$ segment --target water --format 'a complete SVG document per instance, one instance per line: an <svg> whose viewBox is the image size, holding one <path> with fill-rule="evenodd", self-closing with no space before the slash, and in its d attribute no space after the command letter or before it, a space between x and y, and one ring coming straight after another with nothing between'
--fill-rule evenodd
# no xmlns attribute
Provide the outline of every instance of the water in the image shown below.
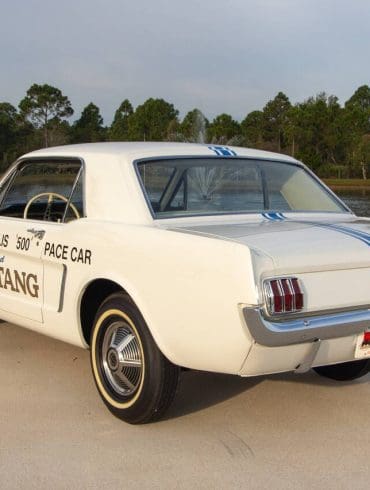
<svg viewBox="0 0 370 490"><path fill-rule="evenodd" d="M206 121L205 117L201 111L197 110L196 113L196 121L195 126L196 142L198 143L203 144L205 143L206 133Z"/></svg>
<svg viewBox="0 0 370 490"><path fill-rule="evenodd" d="M355 190L348 189L343 190L335 190L335 192L350 208L356 215L370 217L370 189L353 189Z"/></svg>

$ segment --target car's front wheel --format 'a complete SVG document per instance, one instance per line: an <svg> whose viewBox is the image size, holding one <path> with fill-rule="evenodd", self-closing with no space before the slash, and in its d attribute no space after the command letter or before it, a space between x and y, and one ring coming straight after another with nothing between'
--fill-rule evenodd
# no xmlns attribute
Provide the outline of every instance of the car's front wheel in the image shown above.
<svg viewBox="0 0 370 490"><path fill-rule="evenodd" d="M153 421L161 417L172 401L176 390L179 372L179 368L166 359L158 348L140 312L127 296L121 293L117 293L110 296L100 307L96 316L91 336L91 364L96 386L104 402L113 414L129 423L136 424Z"/></svg>
<svg viewBox="0 0 370 490"><path fill-rule="evenodd" d="M365 375L369 372L370 368L370 359L366 359L362 360L354 361L332 365L318 367L314 368L314 371L321 376L340 381L347 381L356 379Z"/></svg>

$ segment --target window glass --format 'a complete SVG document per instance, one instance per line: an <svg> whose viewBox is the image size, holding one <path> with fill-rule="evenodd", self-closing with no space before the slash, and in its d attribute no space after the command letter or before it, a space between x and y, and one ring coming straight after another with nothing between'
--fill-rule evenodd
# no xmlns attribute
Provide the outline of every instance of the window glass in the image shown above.
<svg viewBox="0 0 370 490"><path fill-rule="evenodd" d="M81 162L55 162L36 161L26 163L20 166L1 201L0 210L0 215L21 218L59 222L63 220L65 213L71 219L82 217L82 187L74 184L80 172ZM69 202L73 190L75 205L71 206Z"/></svg>
<svg viewBox="0 0 370 490"><path fill-rule="evenodd" d="M323 187L303 168L297 165L271 161L262 161L247 159L203 158L183 158L158 161L140 162L138 166L139 174L155 217L162 217L274 211L323 211L346 212L345 207Z"/></svg>
<svg viewBox="0 0 370 490"><path fill-rule="evenodd" d="M247 166L233 165L219 165L215 166L205 165L188 168L187 172L188 180L188 210L196 212L227 212L236 209L248 211L263 207L263 193L261 180L258 168L254 165Z"/></svg>
<svg viewBox="0 0 370 490"><path fill-rule="evenodd" d="M143 165L139 167L139 171L141 176L141 179L149 198L151 203L155 210L159 210L160 204L160 200L163 193L164 189L166 189L175 171L175 168L168 165L164 165L158 164L156 165Z"/></svg>
<svg viewBox="0 0 370 490"><path fill-rule="evenodd" d="M84 212L83 209L83 174L84 173L80 172L78 179L74 184L74 187L70 199L70 204L65 211L65 220L66 222L70 221L74 219L78 216L78 217L82 217Z"/></svg>

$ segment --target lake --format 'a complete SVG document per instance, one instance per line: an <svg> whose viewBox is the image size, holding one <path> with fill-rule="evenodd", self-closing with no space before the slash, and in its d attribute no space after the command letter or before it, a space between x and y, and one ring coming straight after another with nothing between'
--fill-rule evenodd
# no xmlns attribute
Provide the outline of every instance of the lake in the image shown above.
<svg viewBox="0 0 370 490"><path fill-rule="evenodd" d="M365 216L370 217L370 189L337 189L333 191L350 207L353 212L359 216Z"/></svg>

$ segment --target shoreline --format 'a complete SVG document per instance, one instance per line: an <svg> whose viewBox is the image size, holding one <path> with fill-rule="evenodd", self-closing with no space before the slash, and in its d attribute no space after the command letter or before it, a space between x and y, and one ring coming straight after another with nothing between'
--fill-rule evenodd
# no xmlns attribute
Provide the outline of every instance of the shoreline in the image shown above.
<svg viewBox="0 0 370 490"><path fill-rule="evenodd" d="M322 178L323 182L329 187L333 190L366 190L370 191L370 179L365 180L363 179L336 179Z"/></svg>

